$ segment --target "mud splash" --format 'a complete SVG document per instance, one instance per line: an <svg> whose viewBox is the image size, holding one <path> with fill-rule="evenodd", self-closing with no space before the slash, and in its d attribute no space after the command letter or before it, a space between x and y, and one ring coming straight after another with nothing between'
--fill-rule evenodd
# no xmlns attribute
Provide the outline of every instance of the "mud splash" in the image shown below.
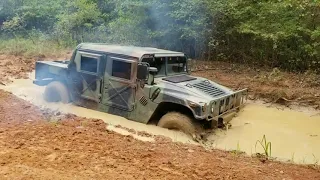
<svg viewBox="0 0 320 180"><path fill-rule="evenodd" d="M15 79L12 83L5 86L0 86L0 89L10 92L22 99L28 101L42 109L49 109L53 111L58 111L62 113L68 113L76 115L81 117L99 119L103 120L104 122L108 124L107 128L123 135L131 135L135 138L144 141L154 141L155 138L142 136L132 132L126 129L133 129L138 132L145 132L154 135L158 135L168 137L173 140L172 141L185 143L196 144L195 142L186 135L180 132L167 130L156 126L143 124L125 119L125 118L97 111L76 106L72 104L52 103L46 102L43 98L43 94L45 87L36 86L32 82L32 78L34 77L34 73L29 75L29 79Z"/></svg>
<svg viewBox="0 0 320 180"><path fill-rule="evenodd" d="M268 141L272 142L272 156L280 160L286 161L290 160L296 163L311 164L317 163L320 159L320 114L316 111L303 109L295 110L291 110L287 108L269 107L261 103L256 103L250 102L237 117L232 120L232 128L227 131L219 130L209 136L207 141L204 146L209 149L214 148L225 150L239 150L245 152L250 155L258 152L262 153L262 148L258 146L255 150L256 141L261 139L263 135L266 135ZM124 135L132 135L137 139L145 141L153 141L153 137L144 137L126 130L122 128L118 128L118 124L124 128L133 129L136 131L144 131L149 134L166 136L177 142L197 144L183 133L160 128L152 125L147 125L130 121L124 118L72 105L73 104L48 103L43 100L42 95L44 91L44 87L40 87L32 84L32 80L33 74L30 74L30 79L22 80L14 80L13 83L6 86L0 86L0 88L13 93L17 96L32 103L41 108L48 108L55 111L59 111L63 113L69 113L83 117L100 119L109 124L108 129Z"/></svg>

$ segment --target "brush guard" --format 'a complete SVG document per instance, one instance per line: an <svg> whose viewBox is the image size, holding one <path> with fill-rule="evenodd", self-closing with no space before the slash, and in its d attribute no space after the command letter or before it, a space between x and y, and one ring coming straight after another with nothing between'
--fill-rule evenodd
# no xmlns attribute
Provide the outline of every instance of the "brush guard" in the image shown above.
<svg viewBox="0 0 320 180"><path fill-rule="evenodd" d="M209 109L209 115L207 116L207 120L209 121L213 121L213 123L218 124L218 127L223 125L221 124L228 124L233 118L239 110L243 107L246 102L248 98L248 90L244 89L225 96L221 97L210 102Z"/></svg>

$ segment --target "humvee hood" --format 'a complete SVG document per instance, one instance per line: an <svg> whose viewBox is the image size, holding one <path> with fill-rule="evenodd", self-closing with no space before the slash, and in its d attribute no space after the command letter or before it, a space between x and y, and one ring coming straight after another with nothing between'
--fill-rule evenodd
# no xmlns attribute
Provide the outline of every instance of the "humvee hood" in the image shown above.
<svg viewBox="0 0 320 180"><path fill-rule="evenodd" d="M185 100L191 101L197 103L206 103L212 101L212 100L232 93L229 89L211 81L207 79L203 78L195 77L187 75L182 75L184 76L178 75L180 76L174 76L162 78L155 78L156 85L162 89L162 94L166 96L170 96L176 99Z"/></svg>

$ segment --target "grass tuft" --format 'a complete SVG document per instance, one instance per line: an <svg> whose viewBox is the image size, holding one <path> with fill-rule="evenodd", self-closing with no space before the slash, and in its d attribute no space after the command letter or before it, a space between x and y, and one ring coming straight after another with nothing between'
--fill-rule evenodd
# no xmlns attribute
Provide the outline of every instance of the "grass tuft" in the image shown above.
<svg viewBox="0 0 320 180"><path fill-rule="evenodd" d="M271 142L267 142L265 134L262 139L263 140L257 140L256 144L255 145L255 149L256 149L258 144L260 144L264 151L264 155L268 158L269 157L271 157L271 151L272 147L271 146Z"/></svg>

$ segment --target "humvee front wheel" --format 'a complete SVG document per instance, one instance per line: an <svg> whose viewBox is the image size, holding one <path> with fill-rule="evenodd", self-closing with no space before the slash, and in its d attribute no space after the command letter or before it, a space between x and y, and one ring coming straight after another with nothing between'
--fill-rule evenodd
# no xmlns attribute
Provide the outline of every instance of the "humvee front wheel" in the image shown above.
<svg viewBox="0 0 320 180"><path fill-rule="evenodd" d="M49 83L46 88L44 94L44 99L48 102L60 102L65 103L65 104L70 102L70 99L67 87L61 82L57 81L56 81Z"/></svg>
<svg viewBox="0 0 320 180"><path fill-rule="evenodd" d="M169 112L162 117L158 123L158 127L159 126L163 128L179 130L183 132L192 136L196 133L196 129L193 123L191 118L181 113L175 112Z"/></svg>

